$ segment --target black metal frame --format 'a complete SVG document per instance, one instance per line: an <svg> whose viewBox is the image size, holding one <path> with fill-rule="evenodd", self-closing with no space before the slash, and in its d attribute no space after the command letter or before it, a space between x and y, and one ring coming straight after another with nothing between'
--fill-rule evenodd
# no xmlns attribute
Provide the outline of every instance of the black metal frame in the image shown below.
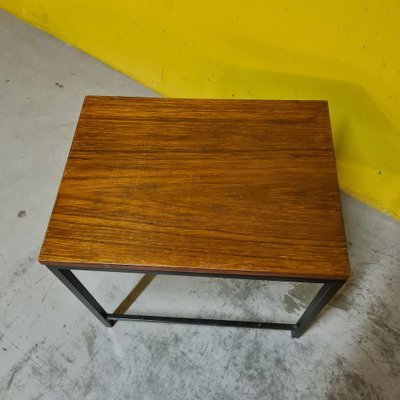
<svg viewBox="0 0 400 400"><path fill-rule="evenodd" d="M319 313L324 307L333 297L346 281L344 280L328 280L297 278L273 277L250 276L228 275L213 275L194 273L161 272L120 269L101 269L74 267L65 267L53 266L47 265L49 269L106 327L111 327L118 321L139 321L207 325L267 329L290 330L293 338L299 338L307 329ZM227 278L262 280L320 283L324 284L303 313L297 323L293 324L253 321L221 320L217 319L187 318L159 316L116 314L108 314L72 272L73 269L82 270L122 272L163 274Z"/></svg>

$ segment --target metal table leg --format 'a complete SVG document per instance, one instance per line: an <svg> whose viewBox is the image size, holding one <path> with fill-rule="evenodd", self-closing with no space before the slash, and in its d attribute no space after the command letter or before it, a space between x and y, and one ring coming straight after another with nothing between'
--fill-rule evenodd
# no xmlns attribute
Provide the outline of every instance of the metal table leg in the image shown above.
<svg viewBox="0 0 400 400"><path fill-rule="evenodd" d="M111 327L116 323L107 319L107 313L102 307L71 271L66 269L49 268L50 271L82 302L106 327Z"/></svg>

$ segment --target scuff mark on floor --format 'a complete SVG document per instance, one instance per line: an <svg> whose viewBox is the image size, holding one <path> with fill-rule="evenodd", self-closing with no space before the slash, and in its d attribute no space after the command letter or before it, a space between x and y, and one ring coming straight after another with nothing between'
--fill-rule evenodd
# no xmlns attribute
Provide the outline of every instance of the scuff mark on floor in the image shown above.
<svg viewBox="0 0 400 400"><path fill-rule="evenodd" d="M318 286L319 285L307 283L294 283L293 288L289 290L288 294L284 296L284 300L285 310L289 313L294 313L297 311L304 310L311 301L319 289Z"/></svg>
<svg viewBox="0 0 400 400"><path fill-rule="evenodd" d="M13 366L8 375L8 378L6 386L6 391L9 391L10 388L14 382L18 375L24 367L31 359L34 354L37 350L39 344L35 344L26 352L22 360L18 362Z"/></svg>

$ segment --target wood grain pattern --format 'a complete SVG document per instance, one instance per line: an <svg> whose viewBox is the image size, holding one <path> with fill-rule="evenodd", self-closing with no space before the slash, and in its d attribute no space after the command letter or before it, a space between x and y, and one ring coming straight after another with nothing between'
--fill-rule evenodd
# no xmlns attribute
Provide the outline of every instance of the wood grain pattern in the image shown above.
<svg viewBox="0 0 400 400"><path fill-rule="evenodd" d="M134 270L163 271L334 279L346 279L349 275L349 270L327 103L322 101L206 100L105 97L90 96L85 99L78 125L39 259L41 263L52 266L76 266L99 268L123 267Z"/></svg>

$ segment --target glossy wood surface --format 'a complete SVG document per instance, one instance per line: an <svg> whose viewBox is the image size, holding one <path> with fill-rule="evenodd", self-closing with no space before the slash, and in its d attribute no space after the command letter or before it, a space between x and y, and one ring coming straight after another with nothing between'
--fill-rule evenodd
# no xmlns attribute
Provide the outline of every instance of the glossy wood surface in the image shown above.
<svg viewBox="0 0 400 400"><path fill-rule="evenodd" d="M346 279L349 275L349 270L327 103L321 101L207 100L105 97L88 96L85 100L40 257L40 262L52 266L75 266L99 268L121 267L140 270L332 279Z"/></svg>

